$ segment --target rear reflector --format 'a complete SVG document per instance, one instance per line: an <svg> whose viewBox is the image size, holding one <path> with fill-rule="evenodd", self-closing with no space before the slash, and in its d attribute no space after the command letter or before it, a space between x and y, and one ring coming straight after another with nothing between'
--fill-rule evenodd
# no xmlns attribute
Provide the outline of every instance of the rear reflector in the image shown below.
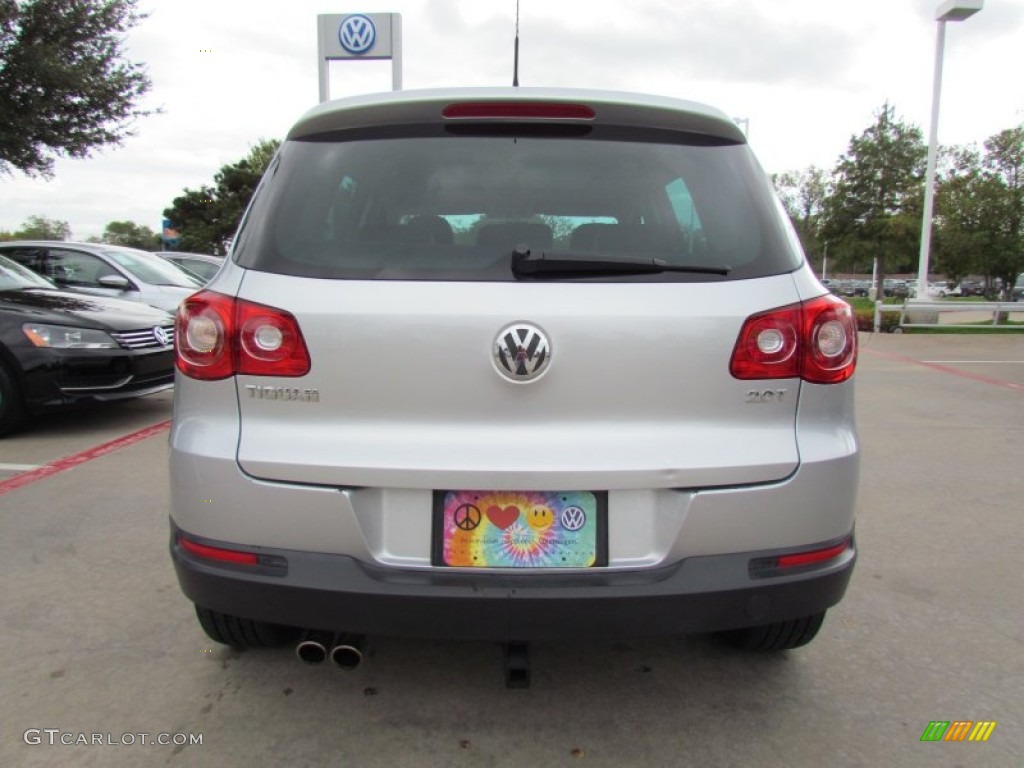
<svg viewBox="0 0 1024 768"><path fill-rule="evenodd" d="M468 102L447 105L442 111L442 116L447 119L488 119L593 120L596 115L592 108L583 104L543 102L499 102Z"/></svg>
<svg viewBox="0 0 1024 768"><path fill-rule="evenodd" d="M179 534L178 542L182 549L200 558L242 565L259 565L259 558L257 554L249 552L244 552L205 545L191 540Z"/></svg>
<svg viewBox="0 0 1024 768"><path fill-rule="evenodd" d="M777 558L777 568L790 568L826 562L839 556L849 548L851 542L845 541L840 544L824 549L781 556Z"/></svg>
<svg viewBox="0 0 1024 768"><path fill-rule="evenodd" d="M757 558L750 561L749 570L751 576L757 578L768 578L794 574L809 570L814 570L819 567L826 567L853 547L853 541L851 537L838 544L824 548L770 557Z"/></svg>

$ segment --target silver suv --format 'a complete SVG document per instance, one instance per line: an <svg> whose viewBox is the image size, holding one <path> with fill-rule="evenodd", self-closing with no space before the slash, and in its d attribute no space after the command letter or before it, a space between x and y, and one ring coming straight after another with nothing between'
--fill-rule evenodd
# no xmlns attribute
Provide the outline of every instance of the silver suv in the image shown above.
<svg viewBox="0 0 1024 768"><path fill-rule="evenodd" d="M177 318L177 380L171 446L172 491L171 550L180 582L211 639L236 646L274 644L305 631L300 658L353 663L361 636L377 634L525 642L539 638L714 632L743 647L779 651L808 643L845 590L855 561L854 512L859 450L853 408L856 331L849 306L819 284L743 135L725 114L695 103L620 93L526 88L405 92L331 102L313 109L292 129L254 196L224 267L205 289L183 302Z"/></svg>

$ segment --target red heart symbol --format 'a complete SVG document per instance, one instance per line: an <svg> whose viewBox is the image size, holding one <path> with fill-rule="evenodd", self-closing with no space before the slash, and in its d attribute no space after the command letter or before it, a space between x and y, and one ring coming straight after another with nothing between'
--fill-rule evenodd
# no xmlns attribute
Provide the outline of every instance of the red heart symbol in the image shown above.
<svg viewBox="0 0 1024 768"><path fill-rule="evenodd" d="M496 526L503 530L512 525L518 518L520 514L520 510L515 506L507 506L503 509L495 505L493 505L488 508L486 513L489 520Z"/></svg>

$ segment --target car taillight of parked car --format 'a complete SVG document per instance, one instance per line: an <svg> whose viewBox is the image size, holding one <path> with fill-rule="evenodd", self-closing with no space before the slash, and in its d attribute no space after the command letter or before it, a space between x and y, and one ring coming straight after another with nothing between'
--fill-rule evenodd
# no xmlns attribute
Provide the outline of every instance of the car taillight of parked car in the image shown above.
<svg viewBox="0 0 1024 768"><path fill-rule="evenodd" d="M853 374L856 362L857 342L856 329L851 309L847 303L831 295L826 295L813 300L752 315L745 321L734 348L729 369L735 378L743 380L799 378L811 383L832 384L848 380Z"/></svg>
<svg viewBox="0 0 1024 768"><path fill-rule="evenodd" d="M237 374L290 377L304 376L310 369L310 357L297 321L290 313L264 305L237 299L211 291L201 291L182 302L177 313L175 342L178 370L192 378L206 380L223 379Z"/></svg>

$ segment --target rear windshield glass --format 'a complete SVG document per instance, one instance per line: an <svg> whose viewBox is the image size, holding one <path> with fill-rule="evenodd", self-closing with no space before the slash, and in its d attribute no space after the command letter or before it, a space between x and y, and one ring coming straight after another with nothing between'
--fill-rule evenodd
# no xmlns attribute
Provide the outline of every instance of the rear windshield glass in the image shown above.
<svg viewBox="0 0 1024 768"><path fill-rule="evenodd" d="M242 266L291 275L361 279L512 280L512 251L523 244L534 254L660 259L672 265L729 268L728 276L669 273L639 277L594 278L620 280L715 280L747 278L792 271L799 262L780 223L771 191L746 146L680 138L649 140L595 131L586 136L438 134L399 138L331 137L286 142L270 170L237 237L235 257Z"/></svg>

